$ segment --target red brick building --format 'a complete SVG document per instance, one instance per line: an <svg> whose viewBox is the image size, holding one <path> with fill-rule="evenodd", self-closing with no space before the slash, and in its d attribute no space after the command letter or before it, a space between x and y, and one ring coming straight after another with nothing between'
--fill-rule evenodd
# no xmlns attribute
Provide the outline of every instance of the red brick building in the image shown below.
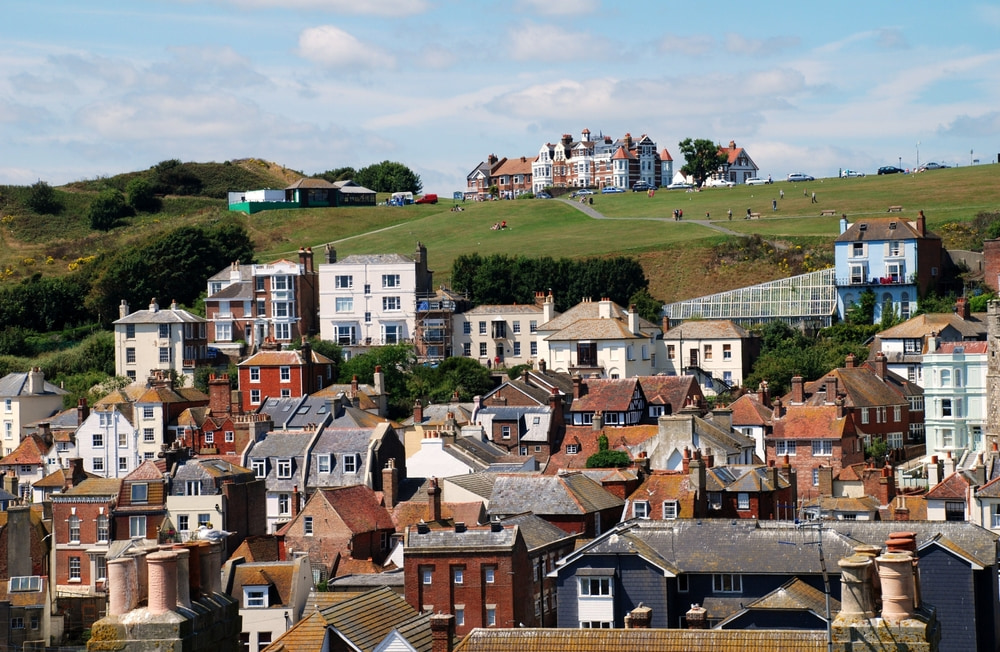
<svg viewBox="0 0 1000 652"><path fill-rule="evenodd" d="M773 406L773 431L765 440L767 460L785 467L791 466L796 473L798 498L804 499L819 496L820 467L831 467L835 476L848 466L864 461L862 442L858 435L853 417L845 408L843 399L839 398L834 402L823 405L807 405L793 403L786 408L780 398L775 400Z"/></svg>
<svg viewBox="0 0 1000 652"><path fill-rule="evenodd" d="M460 522L447 529L433 529L425 523L407 529L404 555L405 595L408 603L415 609L454 614L457 635L463 635L477 627L554 627L556 623L556 588L553 579L545 576L555 567L555 561L573 550L575 538L533 515L525 515L502 522L496 520L488 526L468 528Z"/></svg>
<svg viewBox="0 0 1000 652"><path fill-rule="evenodd" d="M241 409L245 412L253 411L260 407L265 398L292 398L314 393L333 382L334 361L312 350L308 343L304 342L300 350L264 350L252 356L239 364L239 385L241 396Z"/></svg>
<svg viewBox="0 0 1000 652"><path fill-rule="evenodd" d="M323 565L327 578L357 572L377 573L390 550L390 544L395 528L392 517L371 488L362 485L315 491L299 513L293 499L291 521L277 533L283 538L286 553L307 551L312 565Z"/></svg>
<svg viewBox="0 0 1000 652"><path fill-rule="evenodd" d="M166 498L168 488L165 473L167 472L166 463L162 460L146 461L122 479L122 485L117 504L113 512L113 536L115 540L143 539L155 541L159 541L159 529L167 515Z"/></svg>
<svg viewBox="0 0 1000 652"><path fill-rule="evenodd" d="M55 548L55 572L53 581L60 592L82 595L103 595L106 589L107 569L107 555L114 537L112 526L112 512L122 484L122 478L87 478L83 475L82 460L76 459L70 462L79 472L66 475L70 488L52 495L52 532Z"/></svg>

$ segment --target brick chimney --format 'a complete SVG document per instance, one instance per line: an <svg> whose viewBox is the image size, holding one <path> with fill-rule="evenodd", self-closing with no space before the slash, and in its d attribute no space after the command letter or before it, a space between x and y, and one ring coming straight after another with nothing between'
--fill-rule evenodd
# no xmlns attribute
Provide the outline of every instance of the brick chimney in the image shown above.
<svg viewBox="0 0 1000 652"><path fill-rule="evenodd" d="M333 264L337 262L337 256L335 248L329 243L325 245L324 257L327 264Z"/></svg>
<svg viewBox="0 0 1000 652"><path fill-rule="evenodd" d="M879 379L885 380L887 373L887 361L884 353L880 351L876 355L874 362L874 370Z"/></svg>
<svg viewBox="0 0 1000 652"><path fill-rule="evenodd" d="M66 489L71 488L79 484L88 477L85 470L82 458L71 458L68 462L69 465L65 474L66 480Z"/></svg>
<svg viewBox="0 0 1000 652"><path fill-rule="evenodd" d="M427 491L428 499L427 521L439 521L441 518L441 491L438 485L437 478L431 478Z"/></svg>
<svg viewBox="0 0 1000 652"><path fill-rule="evenodd" d="M294 484L291 499L291 518L295 518L298 514L300 509L300 500L301 496L297 485Z"/></svg>
<svg viewBox="0 0 1000 652"><path fill-rule="evenodd" d="M910 511L906 504L906 495L900 495L893 512L893 520L898 521L910 521Z"/></svg>
<svg viewBox="0 0 1000 652"><path fill-rule="evenodd" d="M768 384L766 380L762 380L757 389L758 402L762 405L767 407L771 407L771 401Z"/></svg>
<svg viewBox="0 0 1000 652"><path fill-rule="evenodd" d="M454 621L455 617L450 614L440 614L435 614L430 617L430 623L432 635L432 643L431 652L452 652L455 627Z"/></svg>
<svg viewBox="0 0 1000 652"><path fill-rule="evenodd" d="M837 397L838 393L838 378L834 375L826 376L825 383L825 399L826 403L833 403Z"/></svg>
<svg viewBox="0 0 1000 652"><path fill-rule="evenodd" d="M417 399L414 404L413 409L413 420L414 426L423 422L423 406L421 400Z"/></svg>
<svg viewBox="0 0 1000 652"><path fill-rule="evenodd" d="M586 395L587 389L586 385L578 374L574 374L572 378L573 388L573 398L578 399Z"/></svg>
<svg viewBox="0 0 1000 652"><path fill-rule="evenodd" d="M964 320L970 320L971 314L968 298L964 297L960 297L956 300L955 311L960 318Z"/></svg>
<svg viewBox="0 0 1000 652"><path fill-rule="evenodd" d="M639 605L625 616L625 629L650 629L652 613L652 609L645 606L641 601Z"/></svg>
<svg viewBox="0 0 1000 652"><path fill-rule="evenodd" d="M222 374L218 376L211 374L208 381L209 405L209 409L213 415L223 415L231 412L231 405L230 384L228 374Z"/></svg>
<svg viewBox="0 0 1000 652"><path fill-rule="evenodd" d="M799 375L794 375L791 380L791 404L801 404L805 402L804 382L803 377Z"/></svg>
<svg viewBox="0 0 1000 652"><path fill-rule="evenodd" d="M783 417L784 413L784 407L780 397L774 399L773 405L772 418L775 419L779 419Z"/></svg>
<svg viewBox="0 0 1000 652"><path fill-rule="evenodd" d="M395 506L398 499L398 491L399 479L398 470L395 466L394 460L391 457L382 471L382 486L383 498L386 508L391 509Z"/></svg>
<svg viewBox="0 0 1000 652"><path fill-rule="evenodd" d="M77 426L82 425L85 420L89 417L90 409L86 398L78 398L77 411Z"/></svg>
<svg viewBox="0 0 1000 652"><path fill-rule="evenodd" d="M818 469L818 490L819 496L826 497L831 497L833 494L833 471L832 467L826 466L820 466Z"/></svg>
<svg viewBox="0 0 1000 652"><path fill-rule="evenodd" d="M686 446L683 450L682 465L682 472L686 474L690 473L691 451L689 447Z"/></svg>
<svg viewBox="0 0 1000 652"><path fill-rule="evenodd" d="M692 604L690 609L686 612L685 616L688 628L693 630L708 629L707 610L703 607L697 604Z"/></svg>
<svg viewBox="0 0 1000 652"><path fill-rule="evenodd" d="M850 369L855 368L856 364L855 357L853 353L848 353L845 359L845 368Z"/></svg>
<svg viewBox="0 0 1000 652"><path fill-rule="evenodd" d="M695 508L695 518L704 518L707 514L707 475L705 463L702 459L700 450L695 450L693 459L689 462L689 466L692 484L696 487L697 494Z"/></svg>
<svg viewBox="0 0 1000 652"><path fill-rule="evenodd" d="M552 387L549 397L549 407L552 413L551 417L554 425L557 428L564 424L564 417L561 398L559 394L559 390L555 387Z"/></svg>

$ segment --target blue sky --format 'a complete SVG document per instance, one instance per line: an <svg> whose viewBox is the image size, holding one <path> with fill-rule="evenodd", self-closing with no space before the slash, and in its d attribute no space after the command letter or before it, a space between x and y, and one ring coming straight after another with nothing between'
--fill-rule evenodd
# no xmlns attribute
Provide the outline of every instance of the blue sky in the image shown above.
<svg viewBox="0 0 1000 652"><path fill-rule="evenodd" d="M219 162L248 157L268 159L309 174L344 166L361 167L384 160L400 161L420 174L426 191L446 194L464 187L465 175L489 155L534 157L543 144L583 130L614 136L647 134L681 162L677 144L687 136L743 145L764 174L780 178L793 171L832 177L841 166L869 171L886 164L913 165L931 160L956 165L996 161L1000 139L1000 3L838 1L821 3L558 0L86 0L4 0L0 12L0 184L60 183L147 168L164 159Z"/></svg>

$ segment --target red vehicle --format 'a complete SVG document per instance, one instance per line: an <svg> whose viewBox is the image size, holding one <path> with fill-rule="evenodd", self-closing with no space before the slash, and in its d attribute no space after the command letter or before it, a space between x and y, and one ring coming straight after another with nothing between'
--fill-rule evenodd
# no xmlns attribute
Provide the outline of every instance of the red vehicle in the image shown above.
<svg viewBox="0 0 1000 652"><path fill-rule="evenodd" d="M419 199L414 202L417 204L434 204L438 203L438 195L429 193L424 195Z"/></svg>

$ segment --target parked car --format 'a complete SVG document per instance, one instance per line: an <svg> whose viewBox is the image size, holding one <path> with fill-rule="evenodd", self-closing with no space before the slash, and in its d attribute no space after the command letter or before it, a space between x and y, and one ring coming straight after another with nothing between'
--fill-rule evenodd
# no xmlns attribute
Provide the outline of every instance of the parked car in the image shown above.
<svg viewBox="0 0 1000 652"><path fill-rule="evenodd" d="M864 177L865 173L854 170L848 169L842 169L840 175L842 178L859 177Z"/></svg>
<svg viewBox="0 0 1000 652"><path fill-rule="evenodd" d="M578 196L591 195L595 194L594 191L586 188L584 188L577 191L576 191L575 195Z"/></svg>
<svg viewBox="0 0 1000 652"><path fill-rule="evenodd" d="M550 199L552 198L551 194L548 193L544 191L539 191L541 192L535 193L534 197L537 199Z"/></svg>
<svg viewBox="0 0 1000 652"><path fill-rule="evenodd" d="M795 182L814 181L815 179L813 176L801 173L792 173L787 176L787 180L790 182Z"/></svg>
<svg viewBox="0 0 1000 652"><path fill-rule="evenodd" d="M424 195L413 203L417 204L434 204L438 203L438 194L429 193Z"/></svg>
<svg viewBox="0 0 1000 652"><path fill-rule="evenodd" d="M670 190L685 189L690 189L694 187L690 184L683 182L674 182L666 186L666 189Z"/></svg>
<svg viewBox="0 0 1000 652"><path fill-rule="evenodd" d="M878 169L877 174L882 175L904 173L904 170L898 167L894 166L883 166Z"/></svg>
<svg viewBox="0 0 1000 652"><path fill-rule="evenodd" d="M944 169L950 167L944 164L939 164L935 162L928 162L918 168L916 172L921 172L929 170Z"/></svg>
<svg viewBox="0 0 1000 652"><path fill-rule="evenodd" d="M771 182L766 179L756 178L758 177L753 177L745 179L745 184L749 186L765 185Z"/></svg>
<svg viewBox="0 0 1000 652"><path fill-rule="evenodd" d="M644 181L637 181L632 187L632 192L645 192L654 189L652 185Z"/></svg>
<svg viewBox="0 0 1000 652"><path fill-rule="evenodd" d="M725 179L715 178L714 177L705 181L704 186L709 188L716 187L726 187L730 188L734 186L734 182Z"/></svg>
<svg viewBox="0 0 1000 652"><path fill-rule="evenodd" d="M607 194L624 193L625 191L624 189L614 186L606 186L600 190L602 194Z"/></svg>

